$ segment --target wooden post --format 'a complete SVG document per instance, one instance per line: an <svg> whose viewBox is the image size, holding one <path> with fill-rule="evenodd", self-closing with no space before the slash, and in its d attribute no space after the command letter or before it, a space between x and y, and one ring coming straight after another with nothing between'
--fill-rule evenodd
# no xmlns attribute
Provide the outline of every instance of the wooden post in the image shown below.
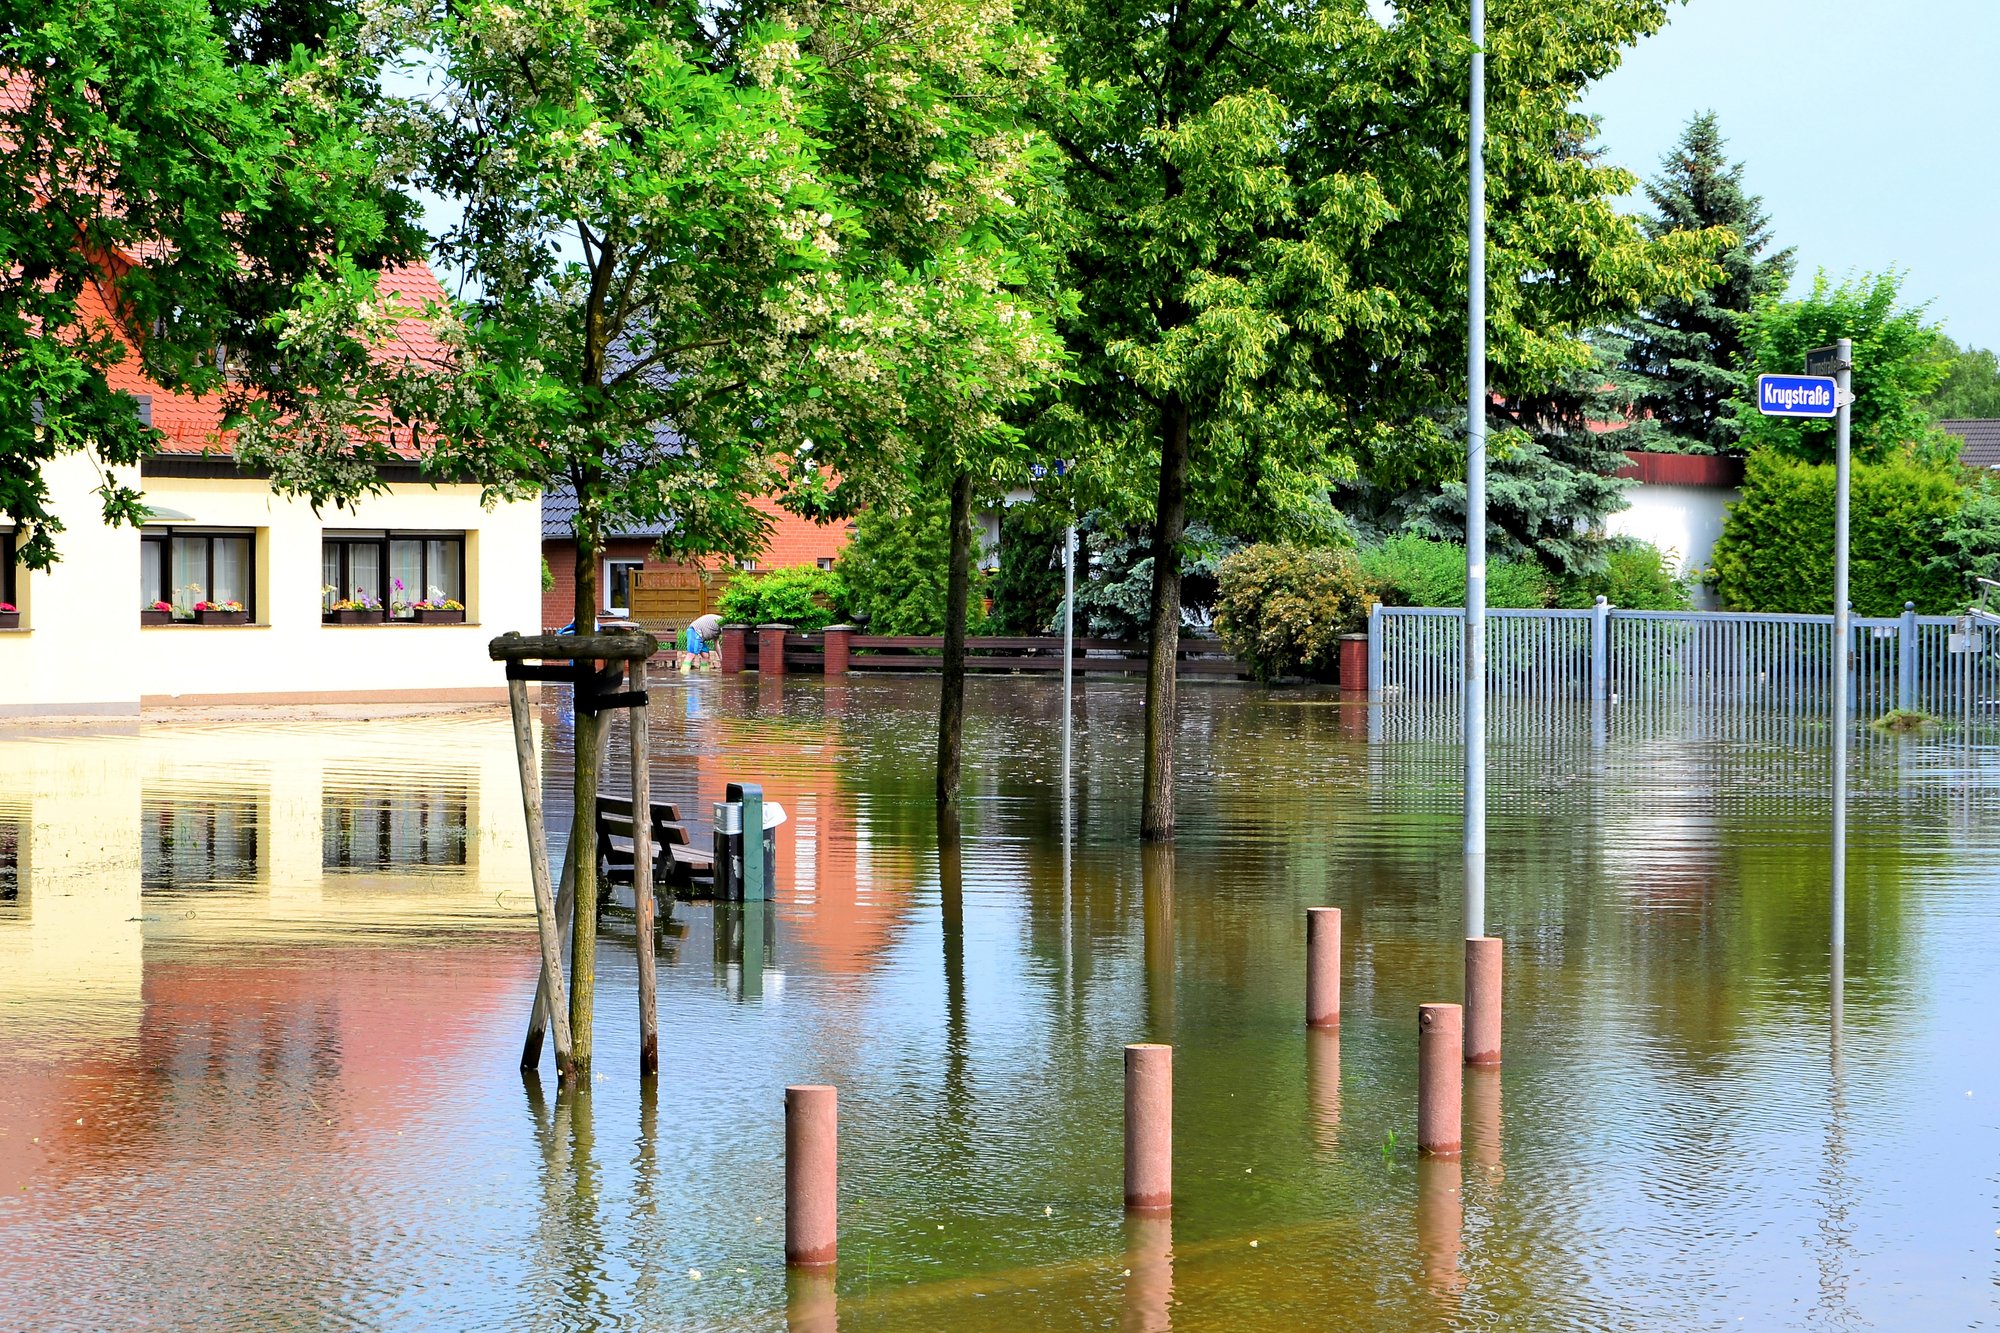
<svg viewBox="0 0 2000 1333"><path fill-rule="evenodd" d="M564 984L558 950L558 928L549 878L546 832L543 823L543 806L525 680L509 680L509 698L529 839L532 883L536 907L541 965L541 983L553 1021L558 1078L566 1083L573 1080L573 1053L565 1003Z"/></svg>
<svg viewBox="0 0 2000 1333"><path fill-rule="evenodd" d="M647 706L642 700L629 709L633 822L634 905L638 966L640 1045L640 1075L644 1078L658 1073L658 1047L654 937L655 911L650 783L649 719ZM634 659L629 666L630 689L643 697L646 687L646 660Z"/></svg>
<svg viewBox="0 0 2000 1333"><path fill-rule="evenodd" d="M558 958L566 956L570 947L570 927L573 909L576 863L580 855L596 855L594 828L589 829L590 836L579 839L573 823L555 899L555 913L559 933ZM536 1069L539 1065L549 1011L546 984L539 978L524 1043L521 1067L524 1071ZM596 733L600 769L608 749L610 728L598 727Z"/></svg>

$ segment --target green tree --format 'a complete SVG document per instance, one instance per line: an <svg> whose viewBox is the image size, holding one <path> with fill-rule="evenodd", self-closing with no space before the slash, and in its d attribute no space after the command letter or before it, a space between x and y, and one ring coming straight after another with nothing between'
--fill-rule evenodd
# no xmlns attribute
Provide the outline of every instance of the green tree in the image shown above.
<svg viewBox="0 0 2000 1333"><path fill-rule="evenodd" d="M1936 339L1936 351L1945 364L1944 378L1922 403L1925 409L1935 420L2000 419L2000 360L1991 349L1969 347L1962 348L1941 332Z"/></svg>
<svg viewBox="0 0 2000 1333"><path fill-rule="evenodd" d="M843 181L843 201L856 211L868 237L842 264L847 291L863 293L869 308L845 312L844 323L866 333L851 359L830 363L841 369L795 502L823 514L851 512L864 503L899 505L906 494L944 488L948 542L935 794L940 811L955 812L960 791L967 625L971 615L974 504L1026 479L1032 458L1014 413L1061 374L1064 352L1051 323L1060 301L1055 247L1057 156L1025 112L1053 71L1046 44L1019 25L1008 3L969 5L933 0L845 0L792 11L821 70L818 91L826 167Z"/></svg>
<svg viewBox="0 0 2000 1333"><path fill-rule="evenodd" d="M1461 9L1405 5L1386 29L1353 0L1178 0L1160 10L1038 0L1024 12L1056 41L1072 93L1043 109L1043 125L1066 152L1080 312L1064 329L1079 360L1075 416L1051 414L1049 425L1111 442L1133 490L1149 489L1154 548L1142 835L1168 838L1174 826L1175 651L1182 624L1177 555L1190 514L1247 537L1282 535L1324 514L1330 486L1375 463L1375 450L1414 452L1421 472L1450 453L1403 427L1464 397L1466 94L1470 51ZM1705 276L1697 259L1713 238L1680 232L1649 243L1612 203L1635 182L1585 153L1591 123L1572 109L1586 85L1616 65L1622 47L1664 22L1665 4L1614 0L1562 0L1496 9L1488 34L1492 160L1489 332L1496 392L1544 389L1590 360L1576 334Z"/></svg>
<svg viewBox="0 0 2000 1333"><path fill-rule="evenodd" d="M954 556L948 521L950 498L934 491L907 493L899 505L886 500L860 514L854 536L837 563L844 597L843 608L876 635L944 635L950 602L950 563ZM970 595L961 614L970 629L979 624ZM969 588L978 579L969 554L964 575Z"/></svg>
<svg viewBox="0 0 2000 1333"><path fill-rule="evenodd" d="M1800 374L1808 351L1848 336L1853 343L1851 446L1855 459L1880 463L1907 449L1925 461L1944 462L1956 458L1957 443L1937 428L1927 403L1948 372L1937 350L1936 331L1924 323L1925 307L1900 305L1901 276L1892 270L1835 283L1819 272L1808 295L1798 300L1769 300L1758 306L1744 323L1744 364L1738 380L1736 409L1743 426L1740 442L1747 449L1770 447L1808 462L1828 462L1833 456L1835 427L1831 421L1798 421L1760 416L1756 406L1756 377L1763 373Z"/></svg>
<svg viewBox="0 0 2000 1333"><path fill-rule="evenodd" d="M1987 507L1967 514L1967 492L1951 470L1895 455L1878 464L1856 463L1851 478L1851 600L1858 615L1893 616L1912 600L1923 614L1950 614L1964 608L1968 589L1967 574L1990 565L2000 547L2000 525ZM1831 465L1803 462L1772 448L1753 453L1748 460L1742 498L1731 507L1713 557L1724 604L1735 610L1824 614L1832 610L1834 474Z"/></svg>
<svg viewBox="0 0 2000 1333"><path fill-rule="evenodd" d="M1742 164L1729 162L1714 112L1694 116L1645 189L1655 211L1641 221L1648 235L1657 238L1676 232L1726 229L1734 239L1718 257L1718 280L1686 296L1671 296L1651 303L1626 327L1630 342L1624 364L1644 380L1634 413L1658 424L1659 430L1643 447L1700 454L1734 448L1743 427L1736 414L1744 320L1760 302L1782 295L1795 263L1794 249L1771 251L1770 223L1761 198L1745 190Z"/></svg>
<svg viewBox="0 0 2000 1333"><path fill-rule="evenodd" d="M120 472L152 451L158 434L139 420L133 399L110 389L106 373L128 355L111 321L122 325L146 377L175 391L286 403L324 367L280 363L268 317L291 303L295 284L410 254L418 240L406 223L408 204L375 177L371 137L358 121L353 70L322 80L313 97L296 96L297 65L232 63L204 0L29 0L0 17L0 56L8 96L1 98L0 223L6 254L0 266L0 506L24 531L17 555L31 569L54 563L61 524L50 511L43 467L64 455L88 454L98 465L105 521L136 524L144 514L140 496Z"/></svg>

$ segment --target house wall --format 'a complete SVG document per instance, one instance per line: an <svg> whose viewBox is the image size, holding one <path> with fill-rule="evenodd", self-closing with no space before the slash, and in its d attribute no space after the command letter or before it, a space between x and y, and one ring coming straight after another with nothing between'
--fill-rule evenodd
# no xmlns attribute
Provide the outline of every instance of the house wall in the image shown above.
<svg viewBox="0 0 2000 1333"><path fill-rule="evenodd" d="M66 528L56 538L60 562L47 572L17 571L16 604L21 613L21 630L0 632L0 715L47 712L86 714L136 714L139 707L138 669L139 647L136 601L139 562L138 535L133 529L107 527L94 489L100 478L90 459L71 453L43 464L49 508ZM117 480L136 485L136 469L121 469Z"/></svg>
<svg viewBox="0 0 2000 1333"><path fill-rule="evenodd" d="M1606 531L1611 535L1636 537L1670 553L1680 574L1707 569L1711 562L1714 547L1722 532L1728 509L1742 494L1735 488L1643 483L1626 491L1627 508L1606 518ZM1704 589L1696 589L1697 605L1713 596Z"/></svg>
<svg viewBox="0 0 2000 1333"><path fill-rule="evenodd" d="M769 539L756 558L756 567L763 570L814 565L821 559L836 559L852 537L852 524L844 520L821 525L779 508L772 500L759 499L755 506L774 519ZM545 538L540 549L554 579L553 587L542 594L541 613L544 627L554 629L574 620L574 587L576 548L573 538ZM659 561L652 557L653 542L646 538L608 541L605 559L643 559L647 571L688 568L684 562ZM702 566L718 571L729 562L710 560ZM600 613L605 610L601 600L605 588L600 574Z"/></svg>
<svg viewBox="0 0 2000 1333"><path fill-rule="evenodd" d="M485 652L486 641L499 632L539 630L539 502L529 501L482 509L477 487L399 484L348 509L316 515L307 503L274 497L261 479L148 476L142 484L150 505L188 515L188 525L256 529L256 624L239 627L177 625L142 628L138 622L139 533L104 526L88 492L94 476L83 460L67 458L51 463L47 476L66 531L59 537L62 563L49 574L21 575L24 634L0 634L0 714L136 712L142 704L333 700L456 700L504 697L504 680ZM322 533L329 528L447 529L465 531L467 624L449 626L390 624L345 627L322 624Z"/></svg>

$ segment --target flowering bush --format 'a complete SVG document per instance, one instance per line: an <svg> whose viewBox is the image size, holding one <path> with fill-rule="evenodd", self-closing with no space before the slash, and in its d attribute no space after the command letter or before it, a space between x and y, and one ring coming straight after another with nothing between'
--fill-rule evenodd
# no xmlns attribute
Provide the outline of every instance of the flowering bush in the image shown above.
<svg viewBox="0 0 2000 1333"><path fill-rule="evenodd" d="M171 603L163 600L155 600L148 609L154 612L171 614L174 608Z"/></svg>
<svg viewBox="0 0 2000 1333"><path fill-rule="evenodd" d="M244 604L240 601L204 601L195 602L193 609L197 612L205 611L230 613L244 611Z"/></svg>
<svg viewBox="0 0 2000 1333"><path fill-rule="evenodd" d="M465 611L464 603L454 599L444 598L432 598L412 604L412 609L421 610Z"/></svg>
<svg viewBox="0 0 2000 1333"><path fill-rule="evenodd" d="M1219 590L1215 606L1215 626L1224 642L1261 682L1288 675L1331 680L1336 672L1340 636L1364 626L1370 597L1364 575L1351 551L1280 544L1258 544L1245 547L1224 559L1219 568Z"/></svg>
<svg viewBox="0 0 2000 1333"><path fill-rule="evenodd" d="M0 601L0 614L14 613L18 609L12 604L4 601Z"/></svg>

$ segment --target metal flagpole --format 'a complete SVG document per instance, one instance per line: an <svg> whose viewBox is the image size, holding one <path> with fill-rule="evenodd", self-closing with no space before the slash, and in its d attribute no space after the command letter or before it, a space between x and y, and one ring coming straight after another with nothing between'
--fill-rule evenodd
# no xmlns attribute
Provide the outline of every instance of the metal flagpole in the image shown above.
<svg viewBox="0 0 2000 1333"><path fill-rule="evenodd" d="M1463 665L1463 720L1465 763L1464 830L1464 899L1466 939L1477 939L1485 935L1486 590L1486 485L1485 216L1483 155L1485 74L1483 0L1471 0L1470 34L1472 45L1470 89L1468 371L1467 579Z"/></svg>

